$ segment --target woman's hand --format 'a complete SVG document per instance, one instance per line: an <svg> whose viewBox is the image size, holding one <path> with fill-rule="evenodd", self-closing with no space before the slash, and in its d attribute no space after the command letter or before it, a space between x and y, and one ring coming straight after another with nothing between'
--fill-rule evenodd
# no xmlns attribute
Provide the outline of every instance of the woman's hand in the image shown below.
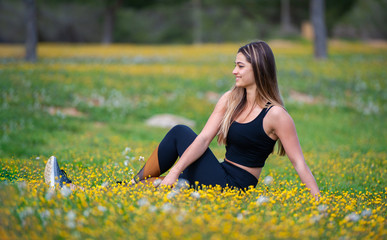
<svg viewBox="0 0 387 240"><path fill-rule="evenodd" d="M162 181L160 185L171 186L176 183L180 174L179 172L176 172L171 169L170 171Z"/></svg>

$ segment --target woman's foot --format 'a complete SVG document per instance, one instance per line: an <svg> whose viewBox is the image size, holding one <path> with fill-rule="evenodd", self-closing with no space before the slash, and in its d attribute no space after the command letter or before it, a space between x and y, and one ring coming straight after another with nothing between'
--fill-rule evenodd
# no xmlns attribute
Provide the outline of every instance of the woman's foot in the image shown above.
<svg viewBox="0 0 387 240"><path fill-rule="evenodd" d="M68 178L66 173L64 170L60 169L56 158L57 157L51 156L48 160L46 165L44 175L46 185L47 183L50 187L54 188L58 183L60 188L64 185L62 184L68 184L73 182Z"/></svg>

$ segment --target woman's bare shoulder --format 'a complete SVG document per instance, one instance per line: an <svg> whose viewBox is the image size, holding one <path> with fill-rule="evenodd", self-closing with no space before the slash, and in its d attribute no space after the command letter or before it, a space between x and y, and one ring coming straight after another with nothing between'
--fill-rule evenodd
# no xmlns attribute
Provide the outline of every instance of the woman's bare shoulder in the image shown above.
<svg viewBox="0 0 387 240"><path fill-rule="evenodd" d="M219 104L223 105L227 105L226 104L230 96L231 92L231 90L226 92L220 97L220 99L218 101L218 106Z"/></svg>
<svg viewBox="0 0 387 240"><path fill-rule="evenodd" d="M277 122L278 121L292 121L292 119L291 117L284 107L280 106L278 106L274 105L267 114L267 117L271 119L270 120Z"/></svg>
<svg viewBox="0 0 387 240"><path fill-rule="evenodd" d="M231 93L231 90L230 90L226 92L222 95L221 99L222 98L227 98L228 99Z"/></svg>

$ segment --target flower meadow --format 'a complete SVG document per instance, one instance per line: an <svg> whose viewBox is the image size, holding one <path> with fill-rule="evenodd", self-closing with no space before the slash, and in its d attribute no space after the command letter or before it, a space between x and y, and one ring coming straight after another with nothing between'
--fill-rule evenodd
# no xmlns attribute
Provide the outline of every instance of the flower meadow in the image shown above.
<svg viewBox="0 0 387 240"><path fill-rule="evenodd" d="M38 49L39 61L34 64L23 62L24 48L19 45L0 45L0 122L0 239L262 239L386 239L387 192L387 127L385 122L387 106L387 44L335 41L329 43L329 59L314 61L310 42L269 41L276 57L279 85L288 111L294 119L305 158L321 190L321 198L317 202L300 181L288 158L271 155L263 169L258 185L245 191L221 189L217 186L198 186L188 189L182 180L173 188L157 188L150 184L131 186L116 185L116 181L129 180L141 167L168 130L146 126L145 120L158 113L170 113L186 117L196 122L194 129L198 133L204 125L219 96L230 88L234 80L231 73L239 44L171 45L141 45L119 44L110 46L58 44L40 44ZM51 155L55 155L73 183L84 188L72 189L67 187L51 189L44 183L43 175L45 163ZM220 161L224 158L224 147L212 142L211 148Z"/></svg>

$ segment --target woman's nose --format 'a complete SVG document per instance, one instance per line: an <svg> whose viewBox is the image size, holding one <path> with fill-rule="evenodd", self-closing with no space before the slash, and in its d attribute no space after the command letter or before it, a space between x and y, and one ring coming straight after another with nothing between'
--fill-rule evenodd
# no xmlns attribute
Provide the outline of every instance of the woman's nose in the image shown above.
<svg viewBox="0 0 387 240"><path fill-rule="evenodd" d="M236 75L237 73L237 68L235 67L232 72L233 75Z"/></svg>

